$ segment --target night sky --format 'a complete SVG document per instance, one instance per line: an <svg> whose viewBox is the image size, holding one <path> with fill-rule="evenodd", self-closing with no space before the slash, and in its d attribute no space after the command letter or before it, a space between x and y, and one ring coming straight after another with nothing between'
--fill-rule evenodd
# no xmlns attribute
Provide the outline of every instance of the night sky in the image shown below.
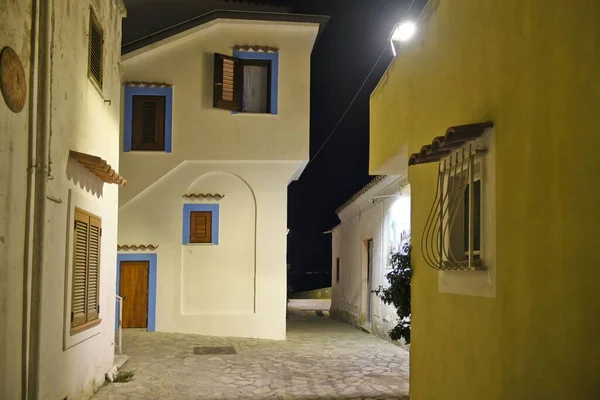
<svg viewBox="0 0 600 400"><path fill-rule="evenodd" d="M330 140L304 172L299 181L291 184L289 188L288 225L290 231L288 241L288 261L291 265L290 284L295 290L315 288L330 283L331 275L313 275L302 277L302 272L315 271L331 272L331 236L321 233L340 223L334 211L373 178L368 175L369 123L369 97L392 59L391 50L389 46L352 107ZM395 24L404 18L410 0L298 0L294 12L318 13L330 15L331 19L313 52L312 61L311 108L311 160L322 145L350 103L388 42L388 37ZM418 16L425 2L416 0L408 14L414 18Z"/></svg>
<svg viewBox="0 0 600 400"><path fill-rule="evenodd" d="M269 0L262 3L287 7L283 9L275 7L267 11L284 12L288 10L298 13L329 15L331 19L317 42L312 55L311 110L311 162L299 180L289 186L288 225L288 263L292 265L288 283L297 291L330 285L331 281L331 236L322 233L339 223L335 210L370 180L368 172L369 124L369 97L393 57L387 40L395 24L406 17L407 7L413 2L408 17L416 19L427 0ZM123 24L123 44L218 8L256 9L256 4L230 3L225 0L125 0L129 13ZM316 158L313 158L333 129L354 97L385 47L385 52L354 104L334 134ZM323 272L319 274L303 275L307 272Z"/></svg>

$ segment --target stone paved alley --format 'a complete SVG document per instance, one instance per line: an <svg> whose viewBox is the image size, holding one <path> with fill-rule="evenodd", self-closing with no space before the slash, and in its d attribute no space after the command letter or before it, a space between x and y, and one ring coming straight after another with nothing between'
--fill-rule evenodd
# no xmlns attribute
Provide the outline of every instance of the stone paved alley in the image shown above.
<svg viewBox="0 0 600 400"><path fill-rule="evenodd" d="M111 383L102 388L94 398L98 400L169 399L321 399L403 399L408 393L409 353L401 348L329 318L327 312L320 318L314 310L314 301L291 301L287 341L273 341L161 333L148 333L144 331L127 331L124 336L124 348L130 359L123 369L135 371L134 381L126 383ZM199 356L192 353L196 346L233 346L238 355Z"/></svg>

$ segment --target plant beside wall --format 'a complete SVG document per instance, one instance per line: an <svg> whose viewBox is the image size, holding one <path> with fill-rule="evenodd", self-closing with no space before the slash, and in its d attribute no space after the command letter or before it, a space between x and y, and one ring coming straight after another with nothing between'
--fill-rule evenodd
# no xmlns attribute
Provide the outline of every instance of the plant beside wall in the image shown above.
<svg viewBox="0 0 600 400"><path fill-rule="evenodd" d="M392 269L386 276L389 286L387 287L379 286L379 288L372 291L386 304L393 304L396 309L399 320L395 327L389 331L389 335L392 340L399 340L403 338L407 344L410 344L411 318L411 279L412 275L411 254L411 248L409 242L403 246L402 251L392 254L390 258L390 262Z"/></svg>

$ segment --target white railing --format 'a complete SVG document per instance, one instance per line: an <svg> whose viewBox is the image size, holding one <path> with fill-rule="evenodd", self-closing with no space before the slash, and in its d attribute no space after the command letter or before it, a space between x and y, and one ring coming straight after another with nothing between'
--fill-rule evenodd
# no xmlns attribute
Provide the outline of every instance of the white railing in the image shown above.
<svg viewBox="0 0 600 400"><path fill-rule="evenodd" d="M118 339L116 347L118 348L118 355L122 354L122 306L123 298L118 295L116 295L116 302L118 306L118 324L117 331Z"/></svg>

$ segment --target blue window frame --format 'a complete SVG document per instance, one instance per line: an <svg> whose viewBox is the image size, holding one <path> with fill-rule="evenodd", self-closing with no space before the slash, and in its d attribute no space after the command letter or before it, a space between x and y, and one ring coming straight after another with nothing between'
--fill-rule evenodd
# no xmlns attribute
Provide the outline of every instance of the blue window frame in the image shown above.
<svg viewBox="0 0 600 400"><path fill-rule="evenodd" d="M172 153L172 123L173 101L173 87L142 87L125 85L124 126L124 139L123 148L124 152L128 152L132 151L132 138L133 116L133 97L137 95L146 96L165 96L165 115L164 144L165 148L164 152L168 153Z"/></svg>
<svg viewBox="0 0 600 400"><path fill-rule="evenodd" d="M212 213L212 244L217 245L219 244L219 204L184 204L183 208L182 225L182 244L186 245L190 243L190 222L191 212L200 211L207 211Z"/></svg>
<svg viewBox="0 0 600 400"><path fill-rule="evenodd" d="M256 60L271 61L271 78L270 87L271 91L270 96L270 114L277 115L278 113L278 86L279 52L270 53L262 52L251 52L236 50L234 50L233 57L244 60ZM237 114L237 111L232 113Z"/></svg>

